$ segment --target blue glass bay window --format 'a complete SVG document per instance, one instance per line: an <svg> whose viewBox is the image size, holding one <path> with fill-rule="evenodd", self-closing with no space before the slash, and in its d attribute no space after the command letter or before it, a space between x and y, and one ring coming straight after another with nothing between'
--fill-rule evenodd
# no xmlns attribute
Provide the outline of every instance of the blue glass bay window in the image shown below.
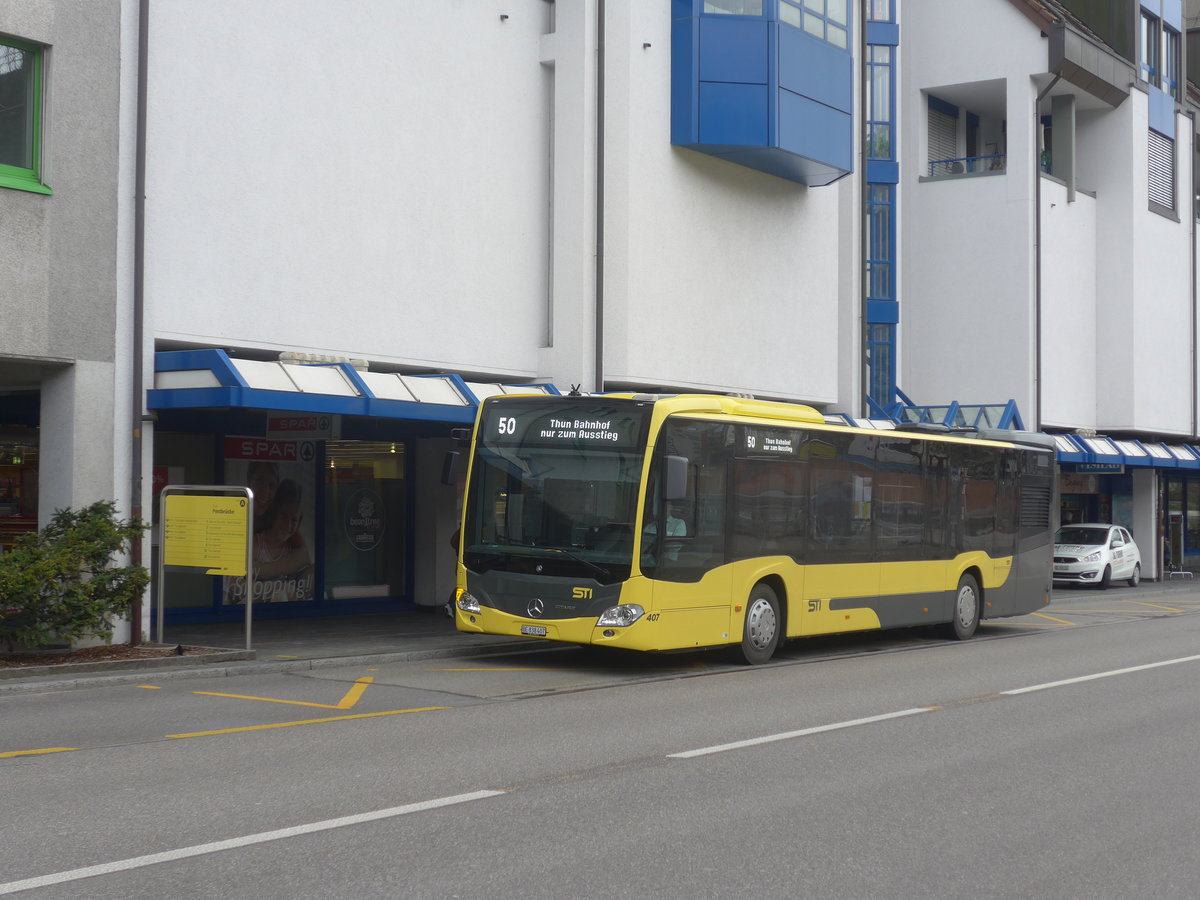
<svg viewBox="0 0 1200 900"><path fill-rule="evenodd" d="M673 0L672 61L672 143L810 186L830 184L853 170L853 61L851 51L851 6L848 0Z"/></svg>

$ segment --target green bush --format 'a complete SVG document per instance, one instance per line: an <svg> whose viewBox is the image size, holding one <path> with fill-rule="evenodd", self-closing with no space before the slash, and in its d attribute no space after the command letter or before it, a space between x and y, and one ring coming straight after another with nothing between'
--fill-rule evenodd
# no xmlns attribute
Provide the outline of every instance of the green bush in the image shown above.
<svg viewBox="0 0 1200 900"><path fill-rule="evenodd" d="M73 642L89 635L111 640L115 617L129 617L133 604L149 584L149 573L141 565L113 566L114 557L128 553L132 544L148 527L138 519L117 520L113 501L100 501L79 510L56 510L50 522L40 532L19 537L10 551L0 556L0 640L11 650L17 647L34 648L56 642Z"/></svg>

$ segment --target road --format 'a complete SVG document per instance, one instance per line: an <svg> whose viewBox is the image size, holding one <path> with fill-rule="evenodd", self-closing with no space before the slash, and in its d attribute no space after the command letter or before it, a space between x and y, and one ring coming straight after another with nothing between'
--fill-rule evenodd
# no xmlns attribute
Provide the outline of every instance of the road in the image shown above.
<svg viewBox="0 0 1200 900"><path fill-rule="evenodd" d="M774 665L752 668L727 665L713 654L616 659L569 651L251 676L124 685L0 698L0 895L45 898L727 897L1194 897L1200 873L1197 767L1200 762L1200 593L1189 588L1061 592L1041 615L986 625L978 640L954 644L917 631L790 644Z"/></svg>

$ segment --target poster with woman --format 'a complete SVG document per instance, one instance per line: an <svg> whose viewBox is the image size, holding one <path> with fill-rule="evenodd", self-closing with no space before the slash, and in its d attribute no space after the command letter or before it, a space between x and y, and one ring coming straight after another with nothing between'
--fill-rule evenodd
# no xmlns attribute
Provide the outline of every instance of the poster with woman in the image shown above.
<svg viewBox="0 0 1200 900"><path fill-rule="evenodd" d="M256 438L226 438L226 484L250 487L254 496L253 549L253 600L254 604L310 601L314 599L314 564L313 556L315 505L313 463L301 460L309 455L300 453L299 442ZM246 598L246 577L225 578L223 601L226 605L244 605Z"/></svg>

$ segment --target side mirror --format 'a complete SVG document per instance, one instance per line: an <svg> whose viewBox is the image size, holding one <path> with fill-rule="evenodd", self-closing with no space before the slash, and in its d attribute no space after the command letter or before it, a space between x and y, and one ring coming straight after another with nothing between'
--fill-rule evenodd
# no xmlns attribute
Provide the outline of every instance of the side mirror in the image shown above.
<svg viewBox="0 0 1200 900"><path fill-rule="evenodd" d="M689 462L687 457L669 455L664 457L664 500L681 500L687 497L688 466Z"/></svg>
<svg viewBox="0 0 1200 900"><path fill-rule="evenodd" d="M456 483L456 477L460 455L460 452L451 450L453 451L447 451L444 458L441 477L442 484L452 486Z"/></svg>

